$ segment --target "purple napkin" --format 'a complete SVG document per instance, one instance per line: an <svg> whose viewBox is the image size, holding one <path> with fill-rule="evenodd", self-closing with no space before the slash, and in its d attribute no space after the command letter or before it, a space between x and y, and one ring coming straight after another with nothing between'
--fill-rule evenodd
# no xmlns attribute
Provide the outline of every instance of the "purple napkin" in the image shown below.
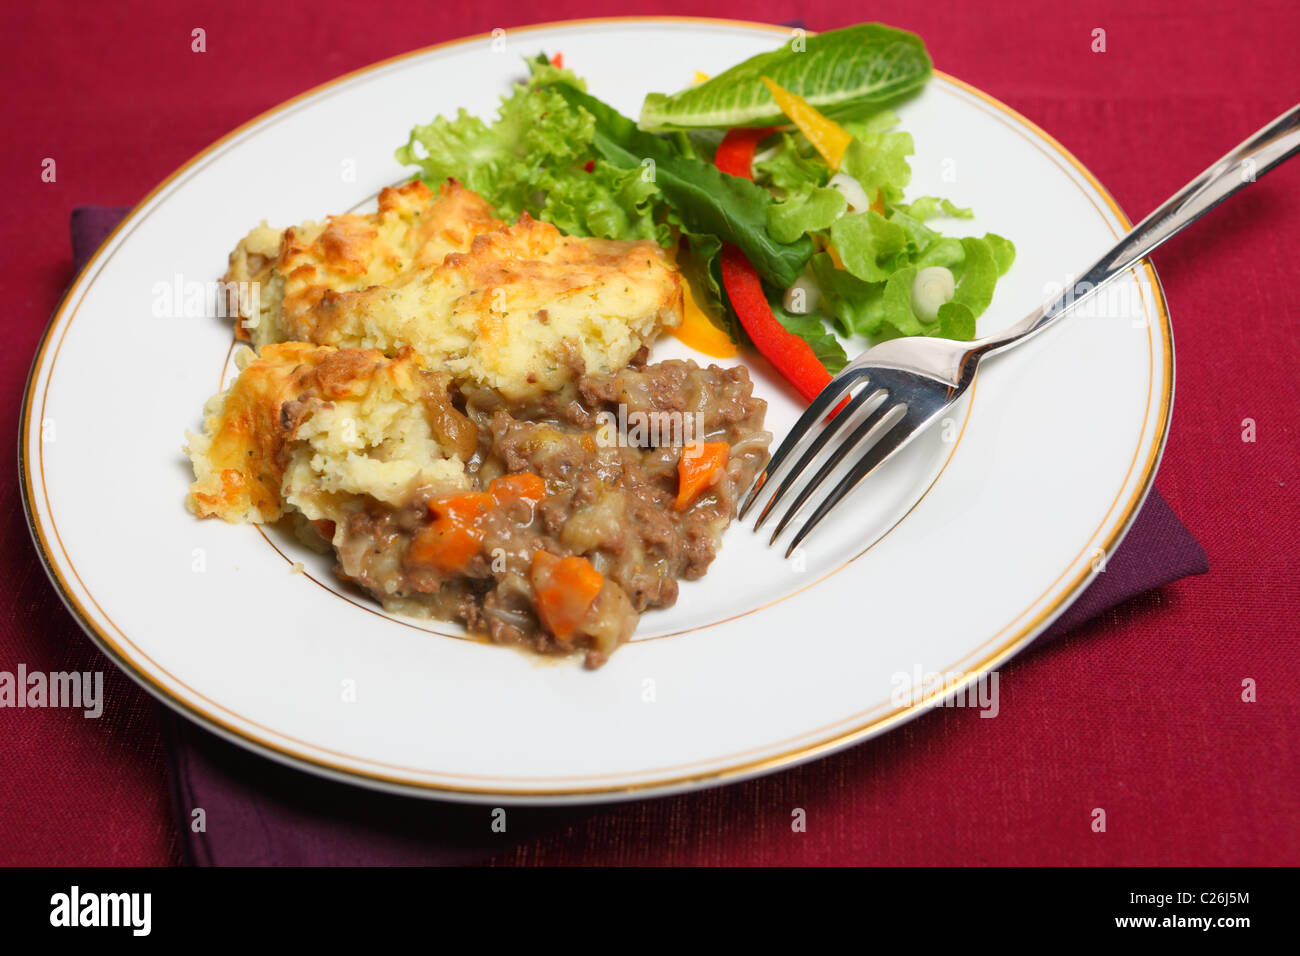
<svg viewBox="0 0 1300 956"><path fill-rule="evenodd" d="M173 808L191 862L198 865L452 865L484 862L525 840L571 827L583 818L601 812L600 807L511 809L507 834L495 834L487 824L489 808L430 801L378 793L327 780L257 756L167 711L163 724L169 760ZM1205 552L1154 488L1121 546L1108 561L1106 570L1038 640L1040 645L1135 596L1188 575L1210 570ZM126 208L81 206L72 213L71 231L77 271L127 212ZM205 833L195 833L190 828L191 810L202 806L208 825Z"/></svg>

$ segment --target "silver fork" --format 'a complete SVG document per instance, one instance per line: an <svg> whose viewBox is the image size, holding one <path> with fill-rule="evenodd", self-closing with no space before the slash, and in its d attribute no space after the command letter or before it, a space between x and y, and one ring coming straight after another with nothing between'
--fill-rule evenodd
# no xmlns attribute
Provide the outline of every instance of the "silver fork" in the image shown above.
<svg viewBox="0 0 1300 956"><path fill-rule="evenodd" d="M757 531L787 493L798 486L793 501L777 524L769 543L773 543L795 520L830 474L854 452L862 454L817 506L789 543L787 558L861 480L903 448L957 402L972 382L983 358L1018 345L1058 321L1075 306L1141 261L1160 245L1232 194L1300 151L1300 106L1296 106L1242 143L1146 217L1056 299L1002 333L966 342L924 337L892 339L875 346L846 366L822 391L800 417L751 488L738 514L743 519L769 483L783 475L755 521ZM859 422L806 482L798 482L821 452L854 421ZM793 466L782 470L801 451Z"/></svg>

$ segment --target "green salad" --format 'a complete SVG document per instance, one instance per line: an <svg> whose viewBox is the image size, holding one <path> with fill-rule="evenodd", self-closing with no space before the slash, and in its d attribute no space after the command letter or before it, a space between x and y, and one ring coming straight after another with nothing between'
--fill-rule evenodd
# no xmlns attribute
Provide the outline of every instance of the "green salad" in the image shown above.
<svg viewBox="0 0 1300 956"><path fill-rule="evenodd" d="M483 196L503 219L526 212L572 235L655 242L674 250L698 307L734 341L756 347L807 396L847 362L842 339L858 334L875 341L914 334L969 339L1016 253L1012 242L996 234L958 238L942 235L940 223L974 215L941 196L908 196L914 143L890 105L920 89L932 74L931 61L919 36L878 24L864 24L813 36L801 36L678 93L647 95L638 121L622 115L589 92L583 79L543 53L527 63L531 75L507 94L490 122L461 111L414 128L396 156L434 187L451 176ZM810 352L820 367L814 375L806 356L791 359L786 352Z"/></svg>

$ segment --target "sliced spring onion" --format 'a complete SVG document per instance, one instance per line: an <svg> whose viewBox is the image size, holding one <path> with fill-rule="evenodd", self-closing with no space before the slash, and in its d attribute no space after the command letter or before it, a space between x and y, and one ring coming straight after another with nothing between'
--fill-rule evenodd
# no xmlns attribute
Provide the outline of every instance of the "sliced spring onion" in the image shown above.
<svg viewBox="0 0 1300 956"><path fill-rule="evenodd" d="M826 185L840 192L845 196L850 212L866 212L871 206L871 201L859 181L846 173L840 172L831 177Z"/></svg>
<svg viewBox="0 0 1300 956"><path fill-rule="evenodd" d="M913 280L911 291L912 308L916 317L926 322L934 322L937 318L940 307L951 300L955 293L955 278L950 270L942 266L933 266L919 270Z"/></svg>

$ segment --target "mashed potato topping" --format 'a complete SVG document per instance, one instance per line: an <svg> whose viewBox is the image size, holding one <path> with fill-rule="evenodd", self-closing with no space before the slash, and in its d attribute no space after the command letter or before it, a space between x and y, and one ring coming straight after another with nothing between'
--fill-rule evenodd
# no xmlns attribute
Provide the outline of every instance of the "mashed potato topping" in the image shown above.
<svg viewBox="0 0 1300 956"><path fill-rule="evenodd" d="M255 316L244 302L235 335L256 345L306 337L286 333L285 325L301 327L319 306L326 293L358 290L390 282L406 269L440 264L448 253L466 250L477 233L502 227L483 198L456 184L448 183L437 196L418 180L380 192L378 212L369 215L345 214L280 230L261 223L230 254L226 283L258 283L261 306Z"/></svg>
<svg viewBox="0 0 1300 956"><path fill-rule="evenodd" d="M189 508L200 516L216 515L230 521L270 522L281 517L286 503L311 520L335 520L348 499L363 495L388 504L399 504L418 486L438 486L453 490L466 487L465 460L474 452L475 428L449 405L447 377L423 370L421 358L409 347L390 360L376 350L339 350L299 343L266 346L259 356L246 349L237 359L242 372L226 392L213 397L206 406L204 434L188 433L187 448L196 476L188 497Z"/></svg>
<svg viewBox="0 0 1300 956"><path fill-rule="evenodd" d="M374 348L390 355L408 344L431 366L461 382L490 387L511 400L533 397L557 390L585 370L596 374L617 370L663 329L678 326L682 316L681 276L654 243L566 237L553 226L524 216L511 226L494 219L482 198L454 183L445 184L437 198L419 182L381 192L379 212L371 216L347 215L277 233L264 225L252 231L232 254L226 281L260 283L259 315L246 317L254 344L293 340L344 348Z"/></svg>

